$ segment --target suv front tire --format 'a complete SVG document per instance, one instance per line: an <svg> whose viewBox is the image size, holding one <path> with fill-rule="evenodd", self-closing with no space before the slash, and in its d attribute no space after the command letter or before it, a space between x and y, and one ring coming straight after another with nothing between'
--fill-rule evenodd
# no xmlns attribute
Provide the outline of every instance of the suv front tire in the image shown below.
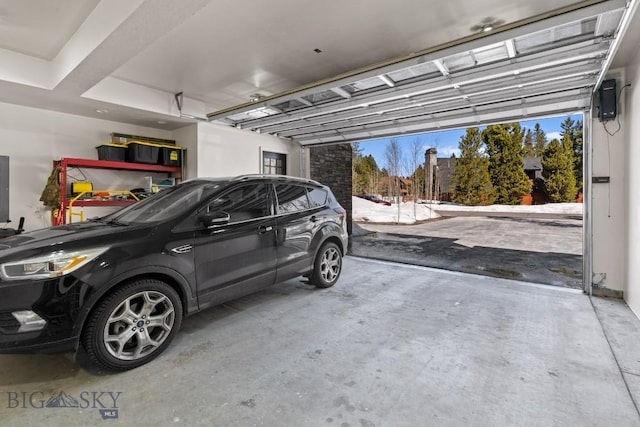
<svg viewBox="0 0 640 427"><path fill-rule="evenodd" d="M153 279L139 279L118 289L99 303L89 316L82 338L83 345L92 362L109 371L125 371L142 365L152 360L161 354L171 342L180 327L183 315L182 305L179 296L173 288L164 282Z"/></svg>

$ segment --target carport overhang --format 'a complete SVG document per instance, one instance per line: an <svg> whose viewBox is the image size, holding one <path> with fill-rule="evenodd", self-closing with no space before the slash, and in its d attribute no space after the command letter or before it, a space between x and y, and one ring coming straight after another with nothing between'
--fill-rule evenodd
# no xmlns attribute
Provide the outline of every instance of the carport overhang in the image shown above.
<svg viewBox="0 0 640 427"><path fill-rule="evenodd" d="M585 1L532 18L385 62L241 105L208 114L209 121L292 140L304 146L353 142L547 116L589 111L593 92L601 80L615 50L616 42L624 31L624 24L635 7L636 1L610 0L606 1Z"/></svg>

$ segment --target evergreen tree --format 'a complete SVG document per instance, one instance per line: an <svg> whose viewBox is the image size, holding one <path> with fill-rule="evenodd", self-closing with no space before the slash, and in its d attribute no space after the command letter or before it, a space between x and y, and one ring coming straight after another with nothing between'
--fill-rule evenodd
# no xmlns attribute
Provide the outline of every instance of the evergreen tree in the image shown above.
<svg viewBox="0 0 640 427"><path fill-rule="evenodd" d="M583 181L582 172L583 174L583 139L582 130L583 124L581 120L574 121L568 116L561 124L561 137L564 144L566 136L570 140L573 164L573 168L577 191L582 191Z"/></svg>
<svg viewBox="0 0 640 427"><path fill-rule="evenodd" d="M411 185L414 214L414 219L416 216L416 206L417 200L422 198L424 193L425 183L424 179L425 177L424 169L425 153L424 147L421 138L416 137L411 142L409 146L409 152L407 158L407 172L410 172ZM419 174L417 173L420 168L423 173Z"/></svg>
<svg viewBox="0 0 640 427"><path fill-rule="evenodd" d="M373 194L377 192L380 173L379 169L372 155L363 156L359 143L352 143L352 194Z"/></svg>
<svg viewBox="0 0 640 427"><path fill-rule="evenodd" d="M583 191L583 124L582 120L577 120L573 128L573 139L574 165L574 173L576 180L576 187L579 193Z"/></svg>
<svg viewBox="0 0 640 427"><path fill-rule="evenodd" d="M539 124L540 123L536 123L534 127L533 136L534 152L534 156L539 158L543 158L545 148L547 141L546 135Z"/></svg>
<svg viewBox="0 0 640 427"><path fill-rule="evenodd" d="M573 171L573 145L569 134L565 134L562 142L555 139L550 142L545 150L544 156L542 160L543 174L549 199L552 202L574 202L576 198L576 186L575 177Z"/></svg>
<svg viewBox="0 0 640 427"><path fill-rule="evenodd" d="M531 184L524 170L524 165L522 153L522 147L523 133L519 123L510 123L512 124L494 125L488 126L482 133L482 138L486 146L487 153L489 157L489 172L496 198L496 202L500 204L515 205L520 204L523 196L531 192Z"/></svg>
<svg viewBox="0 0 640 427"><path fill-rule="evenodd" d="M575 123L576 122L570 118L572 117L568 116L567 116L560 126L561 126L561 135L564 139L564 136L568 134L568 135L572 136Z"/></svg>
<svg viewBox="0 0 640 427"><path fill-rule="evenodd" d="M352 168L352 194L362 194L363 190L362 191L361 180L359 174L359 166L361 162L362 156L362 149L360 148L360 144L356 142L351 144L352 154L352 162L351 166Z"/></svg>
<svg viewBox="0 0 640 427"><path fill-rule="evenodd" d="M468 128L465 135L461 137L459 144L459 148L461 152L460 156L455 163L452 179L454 190L453 201L467 205L487 205L492 204L494 199L493 190L489 173L489 160L482 154L482 139L478 128Z"/></svg>
<svg viewBox="0 0 640 427"><path fill-rule="evenodd" d="M419 184L424 184L426 178L425 177L425 172L424 165L420 164L422 165L419 165L411 176L411 179L418 183ZM417 193L419 198L423 198L424 196L424 185L422 185L419 189L419 193Z"/></svg>
<svg viewBox="0 0 640 427"><path fill-rule="evenodd" d="M523 154L524 158L535 157L535 151L533 141L533 135L530 129L526 129L526 130L523 143Z"/></svg>
<svg viewBox="0 0 640 427"><path fill-rule="evenodd" d="M380 171L378 167L374 157L372 155L368 155L361 158L360 168L360 172L362 175L362 179L363 185L367 194L379 194L379 185Z"/></svg>

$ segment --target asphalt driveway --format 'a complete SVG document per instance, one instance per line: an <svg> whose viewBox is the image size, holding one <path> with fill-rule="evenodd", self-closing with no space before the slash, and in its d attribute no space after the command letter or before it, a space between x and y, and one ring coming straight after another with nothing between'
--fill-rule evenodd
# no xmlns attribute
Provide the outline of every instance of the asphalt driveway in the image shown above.
<svg viewBox="0 0 640 427"><path fill-rule="evenodd" d="M582 288L582 220L573 218L479 217L450 217L415 225L388 225L364 223L354 224L351 251L351 255L458 271L572 288Z"/></svg>

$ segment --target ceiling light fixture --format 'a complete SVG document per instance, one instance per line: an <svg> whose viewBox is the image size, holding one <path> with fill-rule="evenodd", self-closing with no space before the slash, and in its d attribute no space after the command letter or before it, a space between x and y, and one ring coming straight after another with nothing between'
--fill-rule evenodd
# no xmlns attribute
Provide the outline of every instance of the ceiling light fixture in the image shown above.
<svg viewBox="0 0 640 427"><path fill-rule="evenodd" d="M157 123L163 125L167 123L165 120L158 120Z"/></svg>
<svg viewBox="0 0 640 427"><path fill-rule="evenodd" d="M95 111L100 114L105 114L109 113L109 110L105 109L96 109Z"/></svg>
<svg viewBox="0 0 640 427"><path fill-rule="evenodd" d="M493 30L497 27L504 24L506 22L503 20L497 19L493 17L488 17L483 19L480 23L471 27L470 31L474 33L481 32L489 32Z"/></svg>
<svg viewBox="0 0 640 427"><path fill-rule="evenodd" d="M249 96L249 101L253 103L253 102L257 102L266 96L263 95L258 93L257 93Z"/></svg>

